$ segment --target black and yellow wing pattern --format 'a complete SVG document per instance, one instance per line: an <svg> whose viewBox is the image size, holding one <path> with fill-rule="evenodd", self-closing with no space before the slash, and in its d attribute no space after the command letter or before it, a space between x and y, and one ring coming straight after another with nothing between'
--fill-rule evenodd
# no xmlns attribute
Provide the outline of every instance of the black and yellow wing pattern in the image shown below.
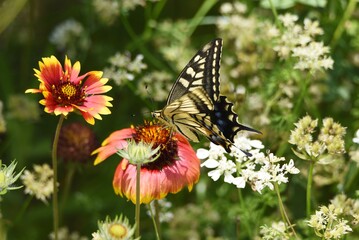
<svg viewBox="0 0 359 240"><path fill-rule="evenodd" d="M246 130L259 133L258 131L238 123L238 116L233 110L233 104L228 101L226 97L220 95L220 76L219 72L222 48L222 39L217 38L211 41L198 51L182 71L173 86L168 97L166 106L161 110L153 112L153 116L163 121L168 125L172 127L189 139L196 142L199 141L198 133L202 134L215 144L223 146L230 153L230 146L233 145L233 140L238 131Z"/></svg>

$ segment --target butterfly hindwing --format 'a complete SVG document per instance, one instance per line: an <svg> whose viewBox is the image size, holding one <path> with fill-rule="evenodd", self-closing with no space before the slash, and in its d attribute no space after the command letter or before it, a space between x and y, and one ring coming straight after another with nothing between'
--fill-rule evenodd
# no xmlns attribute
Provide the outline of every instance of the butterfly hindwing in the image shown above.
<svg viewBox="0 0 359 240"><path fill-rule="evenodd" d="M225 96L220 96L219 85L220 87L220 77L219 72L222 47L222 39L214 39L200 50L194 56L182 71L177 79L170 92L167 101L167 105L162 109L153 113L154 116L174 128L184 136L193 141L198 142L199 138L197 133L201 133L214 143L222 146L229 152L237 132L243 130L259 132L251 128L245 126L238 123L238 116L233 110L233 104L229 102Z"/></svg>

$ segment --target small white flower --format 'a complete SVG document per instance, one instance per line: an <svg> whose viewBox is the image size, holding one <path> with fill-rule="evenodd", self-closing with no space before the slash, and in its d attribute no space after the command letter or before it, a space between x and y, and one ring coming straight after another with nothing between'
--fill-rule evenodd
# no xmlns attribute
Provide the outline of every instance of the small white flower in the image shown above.
<svg viewBox="0 0 359 240"><path fill-rule="evenodd" d="M196 153L197 157L200 159L205 159L209 157L209 152L208 150L203 148L199 148Z"/></svg>
<svg viewBox="0 0 359 240"><path fill-rule="evenodd" d="M310 19L306 18L305 20L304 18L304 28L307 32L309 35L313 36L317 35L321 35L325 32L319 27L319 22L317 21L313 21Z"/></svg>
<svg viewBox="0 0 359 240"><path fill-rule="evenodd" d="M130 81L134 80L135 76L139 74L145 69L147 68L147 65L142 61L143 59L143 55L136 55L135 59L131 61L131 55L128 53L116 53L116 54L112 56L107 60L110 64L110 66L105 68L104 71L104 75L108 78L112 80L118 85L120 85L124 83L122 82Z"/></svg>
<svg viewBox="0 0 359 240"><path fill-rule="evenodd" d="M154 212L155 212L155 204L157 201L158 207L159 205L160 210L158 213L160 222L169 222L173 220L174 216L173 212L170 211L171 206L172 208L172 203L164 198L159 200L153 201L149 204L147 204L147 209L148 207L147 214L149 216L151 216L151 211ZM151 208L152 210L148 209Z"/></svg>
<svg viewBox="0 0 359 240"><path fill-rule="evenodd" d="M56 46L58 50L65 51L70 55L75 55L78 50L75 48L79 48L85 51L89 47L90 39L86 36L84 28L82 24L73 19L69 19L61 23L55 28L50 36L50 42Z"/></svg>
<svg viewBox="0 0 359 240"><path fill-rule="evenodd" d="M201 167L203 167L203 166L207 168L217 168L219 166L219 162L217 160L211 159L209 159L207 160L201 164ZM197 155L198 157L198 154Z"/></svg>
<svg viewBox="0 0 359 240"><path fill-rule="evenodd" d="M284 15L279 15L278 18L283 24L285 27L289 27L294 26L295 22L298 20L298 16L291 14L287 13Z"/></svg>
<svg viewBox="0 0 359 240"><path fill-rule="evenodd" d="M68 228L66 227L61 227L58 231L58 240L88 240L88 238L84 236L79 236L81 235L77 232L70 232ZM49 234L49 236L50 240L54 240L55 238L55 236L53 232Z"/></svg>
<svg viewBox="0 0 359 240"><path fill-rule="evenodd" d="M353 142L359 144L359 129L358 129L355 134L355 137L353 138Z"/></svg>
<svg viewBox="0 0 359 240"><path fill-rule="evenodd" d="M291 159L288 164L285 164L286 168L285 170L289 173L292 174L297 174L301 171L299 169L294 166L294 161Z"/></svg>
<svg viewBox="0 0 359 240"><path fill-rule="evenodd" d="M25 193L35 196L38 199L46 203L47 203L47 198L49 198L52 194L54 189L53 188L53 171L48 164L44 164L42 165L34 165L34 171L32 172L28 171L30 170L25 170L21 178L25 187Z"/></svg>
<svg viewBox="0 0 359 240"><path fill-rule="evenodd" d="M211 144L209 150L203 149L199 149L197 152L197 156L201 159L207 159L200 165L212 170L207 173L216 182L223 174L224 178L224 182L234 185L239 188L244 188L247 182L251 186L253 190L261 193L262 190L267 187L272 190L274 189L274 183L280 184L288 182L287 174L296 174L300 172L294 165L294 161L290 160L288 164L280 164L285 161L285 157L277 157L272 153L268 153L267 155L259 151L265 147L260 140L251 140L242 135L238 135L234 141L234 146L230 154L226 153L223 147ZM250 158L239 149L246 151L251 154Z"/></svg>

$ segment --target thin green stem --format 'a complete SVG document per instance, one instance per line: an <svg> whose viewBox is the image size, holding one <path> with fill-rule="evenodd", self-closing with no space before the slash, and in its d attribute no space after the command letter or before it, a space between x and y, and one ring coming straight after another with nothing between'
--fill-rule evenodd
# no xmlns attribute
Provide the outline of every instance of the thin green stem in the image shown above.
<svg viewBox="0 0 359 240"><path fill-rule="evenodd" d="M331 48L334 49L344 30L346 21L348 20L353 13L354 12L357 0L349 0L349 2L341 19L333 35L330 45Z"/></svg>
<svg viewBox="0 0 359 240"><path fill-rule="evenodd" d="M134 31L127 18L121 15L121 21L130 37L132 38L133 42L135 45L141 52L144 56L146 58L157 68L160 69L167 69L169 68L165 65L154 56L151 53L145 46L145 45L142 40Z"/></svg>
<svg viewBox="0 0 359 240"><path fill-rule="evenodd" d="M14 223L15 224L22 218L26 210L29 206L33 198L33 195L29 195L25 202L22 206L20 210L15 218Z"/></svg>
<svg viewBox="0 0 359 240"><path fill-rule="evenodd" d="M159 232L159 219L158 215L159 217L158 210L158 204L157 200L153 200L156 202L154 202L155 208L155 214L150 204L148 205L150 212L153 223L155 230L156 235L156 239L159 240L161 239Z"/></svg>
<svg viewBox="0 0 359 240"><path fill-rule="evenodd" d="M61 207L63 208L65 205L68 198L72 183L73 177L75 173L76 169L76 165L69 162L67 165L65 180L64 185L62 197L61 202Z"/></svg>
<svg viewBox="0 0 359 240"><path fill-rule="evenodd" d="M161 232L160 215L160 210L161 212L158 200L155 200L154 204L155 208L155 215L156 231L157 236L158 234L159 239L161 239Z"/></svg>
<svg viewBox="0 0 359 240"><path fill-rule="evenodd" d="M308 174L307 186L306 193L306 211L307 217L310 217L311 211L311 199L312 185L312 181L314 165L315 162L312 160L311 159Z"/></svg>
<svg viewBox="0 0 359 240"><path fill-rule="evenodd" d="M278 200L280 211L282 218L283 222L285 222L291 230L294 236L298 239L298 237L294 229L292 224L291 223L287 214L282 200L281 197L278 185L276 182L274 185Z"/></svg>
<svg viewBox="0 0 359 240"><path fill-rule="evenodd" d="M303 81L301 85L300 94L297 100L296 99L296 103L293 113L294 111L293 119L296 118L299 114L299 110L300 110L307 95L310 81L308 75L307 75Z"/></svg>
<svg viewBox="0 0 359 240"><path fill-rule="evenodd" d="M141 164L137 164L136 185L136 203L135 216L136 226L136 230L135 234L136 238L139 238L140 236L140 180Z"/></svg>
<svg viewBox="0 0 359 240"><path fill-rule="evenodd" d="M57 174L58 169L57 162L57 149L60 132L65 116L61 115L59 119L59 121L57 125L54 138L52 152L53 182L53 218L54 238L56 240L58 240L58 232L59 221L58 200L58 193L57 178L58 172Z"/></svg>
<svg viewBox="0 0 359 240"><path fill-rule="evenodd" d="M273 15L275 19L276 26L280 29L282 28L282 26L279 21L278 19L278 15L275 7L272 1L273 0L268 0L272 11Z"/></svg>
<svg viewBox="0 0 359 240"><path fill-rule="evenodd" d="M207 1L203 1L203 3L195 15L191 20L188 25L188 36L191 36L200 23L204 20L203 19L209 11L218 1L216 0L205 0Z"/></svg>
<svg viewBox="0 0 359 240"><path fill-rule="evenodd" d="M357 183L357 180L359 176L359 169L357 168L355 168L355 173L349 175L349 179L346 181L344 189L345 189L345 192L348 192L353 186L354 188Z"/></svg>
<svg viewBox="0 0 359 240"><path fill-rule="evenodd" d="M155 4L155 8L154 8L152 16L152 20L154 20L158 18L164 7L167 1L165 0L161 0L163 1L160 1Z"/></svg>

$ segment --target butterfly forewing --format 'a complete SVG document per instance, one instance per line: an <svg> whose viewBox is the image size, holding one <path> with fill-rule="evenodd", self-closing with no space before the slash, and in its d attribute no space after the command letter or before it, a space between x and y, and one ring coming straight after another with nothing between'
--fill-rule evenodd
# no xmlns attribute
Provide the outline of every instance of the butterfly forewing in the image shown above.
<svg viewBox="0 0 359 240"><path fill-rule="evenodd" d="M197 132L202 134L214 143L223 146L230 153L230 147L233 143L234 137L238 131L244 130L258 132L251 128L242 125L238 123L238 116L233 110L233 104L227 101L226 96L220 96L219 86L220 84L220 77L219 72L222 47L222 39L215 39L207 44L199 51L196 54L182 71L172 88L167 99L167 104L162 110L154 112L153 115L172 127L189 139L198 143L199 140Z"/></svg>
<svg viewBox="0 0 359 240"><path fill-rule="evenodd" d="M167 104L169 104L180 97L198 87L205 89L205 90L212 101L216 101L219 95L220 76L219 75L220 62L222 47L222 39L214 39L209 43L204 46L201 50L199 50L182 71L177 79L170 92L167 100Z"/></svg>

